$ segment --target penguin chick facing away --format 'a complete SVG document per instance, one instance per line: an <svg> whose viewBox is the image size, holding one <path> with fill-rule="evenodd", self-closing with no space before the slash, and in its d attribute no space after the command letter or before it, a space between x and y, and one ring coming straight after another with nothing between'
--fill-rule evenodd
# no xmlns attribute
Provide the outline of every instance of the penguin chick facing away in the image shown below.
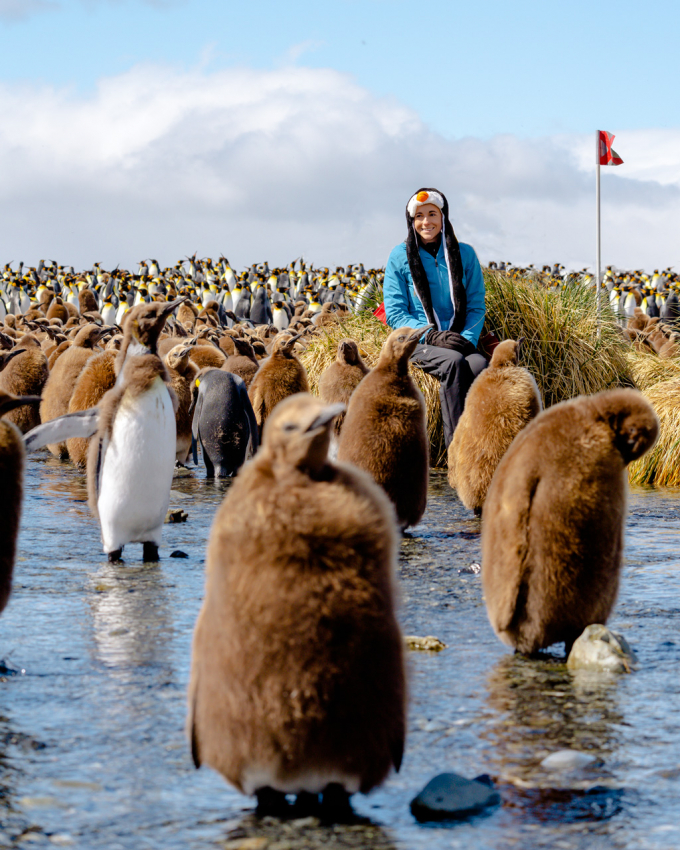
<svg viewBox="0 0 680 850"><path fill-rule="evenodd" d="M260 433L267 418L278 403L292 394L309 391L306 369L294 354L294 345L301 335L290 336L286 334L277 334L274 338L269 358L262 360L248 391Z"/></svg>
<svg viewBox="0 0 680 850"><path fill-rule="evenodd" d="M248 389L259 367L259 362L256 357L252 345L248 340L237 337L228 338L234 347L235 353L227 357L227 360L221 368L242 378L246 385Z"/></svg>
<svg viewBox="0 0 680 850"><path fill-rule="evenodd" d="M68 413L86 411L97 406L107 391L114 387L116 382L115 365L116 351L107 350L93 356L88 359L77 380L70 399L68 409ZM66 444L69 458L74 465L80 469L86 469L89 446L89 440L81 437L74 437L66 440Z"/></svg>
<svg viewBox="0 0 680 850"><path fill-rule="evenodd" d="M176 461L182 465L186 463L192 444L192 418L194 382L198 373L198 369L191 361L190 356L195 344L195 338L188 341L174 346L166 355L164 359L168 372L172 389L177 399L176 422Z"/></svg>
<svg viewBox="0 0 680 850"><path fill-rule="evenodd" d="M327 407L306 393L282 401L267 421L261 449L239 474L215 516L208 547L206 593L194 632L187 726L195 765L209 764L244 794L256 794L261 812L267 805L285 808L284 794L324 795L324 804L349 808L348 796L358 791L366 793L384 780L391 767L400 768L405 732L405 675L400 633L394 612L395 526L393 509L383 492L362 471L326 462L333 417L341 411L341 405Z"/></svg>
<svg viewBox="0 0 680 850"><path fill-rule="evenodd" d="M7 393L17 396L40 396L49 376L48 362L37 339L30 333L19 339L15 348L6 355L6 362L0 374L0 389ZM26 433L40 423L39 407L33 404L23 406L19 406L6 414L6 420L14 423L22 433Z"/></svg>
<svg viewBox="0 0 680 850"><path fill-rule="evenodd" d="M542 409L541 397L533 376L525 368L518 366L520 342L506 340L498 345L494 351L488 368L479 374L473 383L465 399L465 407L448 450L448 480L466 507L480 515L491 480L498 464L515 437Z"/></svg>
<svg viewBox="0 0 680 850"><path fill-rule="evenodd" d="M255 452L258 446L258 428L244 381L232 373L215 368L206 370L196 379L194 388L195 406L193 413L192 433L194 440L200 441L208 478L234 476L250 454Z"/></svg>
<svg viewBox="0 0 680 850"><path fill-rule="evenodd" d="M365 376L352 395L339 441L338 460L351 463L369 472L384 489L395 506L398 524L402 530L419 522L426 508L429 473L429 443L427 432L425 400L408 373L408 361L420 338L432 325L417 329L403 327L392 332L384 343L377 363L371 372Z"/></svg>
<svg viewBox="0 0 680 850"><path fill-rule="evenodd" d="M16 549L16 543L20 520L23 491L23 477L25 461L25 450L22 435L17 427L3 418L0 422L0 491L3 495L3 508L0 512L0 613L6 607L11 591ZM23 405L38 405L41 399L37 396L17 397L0 390L0 417Z"/></svg>
<svg viewBox="0 0 680 850"><path fill-rule="evenodd" d="M622 388L557 404L540 414L516 437L495 472L484 508L482 535L482 578L489 620L500 640L527 655L564 640L568 652L574 640L591 624L605 624L617 597L621 565L627 488L626 465L643 455L656 441L659 425L653 409L639 392Z"/></svg>
<svg viewBox="0 0 680 850"><path fill-rule="evenodd" d="M323 373L318 384L320 398L327 403L341 403L348 405L351 395L364 377L370 370L365 364L360 355L358 344L353 339L343 339L338 344L336 358ZM336 435L339 435L346 415L342 414L336 418L334 426Z"/></svg>

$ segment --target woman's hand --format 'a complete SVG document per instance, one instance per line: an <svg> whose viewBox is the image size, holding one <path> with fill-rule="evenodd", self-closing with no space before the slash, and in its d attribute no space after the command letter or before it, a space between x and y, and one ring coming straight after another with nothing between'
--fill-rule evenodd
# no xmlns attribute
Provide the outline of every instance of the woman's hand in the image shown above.
<svg viewBox="0 0 680 850"><path fill-rule="evenodd" d="M466 357L476 352L475 346L468 340L460 334L456 332L448 330L443 331L431 330L425 335L425 344L445 348L452 350L457 351Z"/></svg>

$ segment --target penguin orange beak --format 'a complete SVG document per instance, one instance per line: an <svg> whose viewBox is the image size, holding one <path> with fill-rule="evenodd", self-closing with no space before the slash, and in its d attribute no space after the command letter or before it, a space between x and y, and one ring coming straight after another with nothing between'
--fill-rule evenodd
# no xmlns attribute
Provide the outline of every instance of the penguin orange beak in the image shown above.
<svg viewBox="0 0 680 850"><path fill-rule="evenodd" d="M416 330L409 336L409 340L413 341L415 340L419 340L426 332L435 327L432 323L422 327Z"/></svg>
<svg viewBox="0 0 680 850"><path fill-rule="evenodd" d="M332 421L334 419L346 410L346 406L342 403L338 403L327 406L319 414L307 428L306 431L310 432L329 425Z"/></svg>

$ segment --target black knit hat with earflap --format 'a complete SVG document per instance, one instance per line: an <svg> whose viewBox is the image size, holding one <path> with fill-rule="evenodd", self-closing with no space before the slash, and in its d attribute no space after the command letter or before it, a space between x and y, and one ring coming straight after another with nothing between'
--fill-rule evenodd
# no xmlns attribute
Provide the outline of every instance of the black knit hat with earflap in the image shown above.
<svg viewBox="0 0 680 850"><path fill-rule="evenodd" d="M406 208L406 215L408 230L406 241L407 258L416 293L423 307L429 322L440 330L450 330L460 333L464 330L467 307L467 298L463 280L464 276L459 244L449 218L448 200L439 190L431 188L421 188L411 197ZM441 209L444 226L445 253L452 301L454 309L454 315L449 328L441 328L433 307L429 284L419 252L419 242L414 225L414 218L418 207L430 203Z"/></svg>

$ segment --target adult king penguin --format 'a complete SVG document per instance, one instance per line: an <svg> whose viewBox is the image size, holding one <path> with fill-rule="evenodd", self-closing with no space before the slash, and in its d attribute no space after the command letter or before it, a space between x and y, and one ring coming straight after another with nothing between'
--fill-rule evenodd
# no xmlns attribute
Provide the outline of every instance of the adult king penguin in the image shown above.
<svg viewBox="0 0 680 850"><path fill-rule="evenodd" d="M396 541L394 511L384 494L367 475L352 467L329 464L327 454L333 420L343 405L326 406L306 393L284 400L268 418L260 451L240 472L215 517L208 546L206 594L194 633L187 727L195 765L209 764L244 794L257 795L259 812L286 813L285 793L296 794L312 806L320 793L327 819L349 816L349 794L368 791L383 782L391 767L400 768L405 736L405 678L401 638L394 608Z"/></svg>

